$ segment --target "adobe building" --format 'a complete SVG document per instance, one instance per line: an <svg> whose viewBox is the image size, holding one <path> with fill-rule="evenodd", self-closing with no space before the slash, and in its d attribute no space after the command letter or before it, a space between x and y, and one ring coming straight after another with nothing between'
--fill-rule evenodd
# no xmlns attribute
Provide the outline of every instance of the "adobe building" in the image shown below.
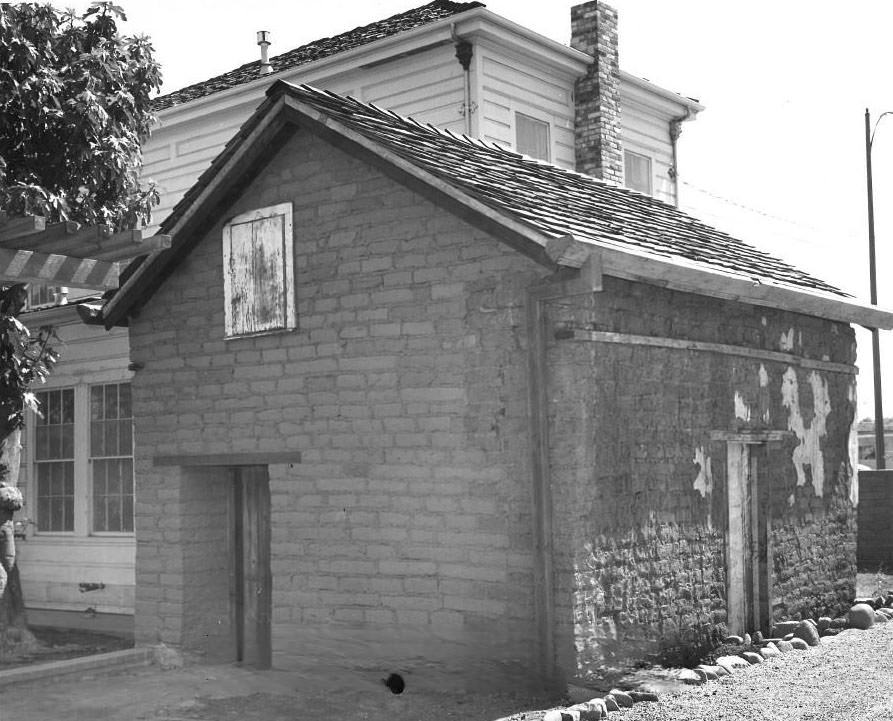
<svg viewBox="0 0 893 721"><path fill-rule="evenodd" d="M286 670L321 665L375 678L398 671L412 684L430 678L443 686L516 684L522 678L584 683L603 671L733 631L766 629L771 619L839 610L852 597L855 575L854 466L849 443L855 407L854 323L889 329L893 314L869 306L646 195L476 141L469 141L333 93L276 82L266 100L161 226L173 243L136 264L100 316L107 327L129 325L136 443L136 641L163 642L218 658Z"/></svg>

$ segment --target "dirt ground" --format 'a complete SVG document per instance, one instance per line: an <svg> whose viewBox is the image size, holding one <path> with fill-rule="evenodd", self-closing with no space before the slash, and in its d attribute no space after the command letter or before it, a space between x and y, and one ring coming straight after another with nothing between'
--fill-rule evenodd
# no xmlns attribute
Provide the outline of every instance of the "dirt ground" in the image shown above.
<svg viewBox="0 0 893 721"><path fill-rule="evenodd" d="M340 719L355 721L492 720L516 714L516 720L534 721L543 715L537 710L552 707L551 700L519 689L513 694L459 694L433 689L413 689L410 685L401 695L394 695L378 680L354 678L339 680L304 673L300 675L274 671L256 672L232 666L210 666L188 665L184 668L167 670L154 666L113 674L102 674L31 682L13 687L0 687L0 721L45 721L64 718L69 721L309 721Z"/></svg>
<svg viewBox="0 0 893 721"><path fill-rule="evenodd" d="M14 655L3 656L0 660L0 670L45 662L56 661L132 648L134 641L117 636L75 629L61 629L45 627L30 627L31 631L36 638L39 645Z"/></svg>

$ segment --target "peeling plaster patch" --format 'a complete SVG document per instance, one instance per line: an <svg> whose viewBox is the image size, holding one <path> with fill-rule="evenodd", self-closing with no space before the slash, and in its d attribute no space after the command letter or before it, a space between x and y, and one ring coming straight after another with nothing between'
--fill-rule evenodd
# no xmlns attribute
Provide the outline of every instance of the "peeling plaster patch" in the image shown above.
<svg viewBox="0 0 893 721"><path fill-rule="evenodd" d="M826 419L831 410L827 382L814 371L809 374L808 379L813 395L813 416L807 424L802 417L799 402L799 391L796 371L789 367L782 378L782 404L789 410L788 429L794 432L800 442L793 452L792 459L797 475L797 485L801 486L806 484L806 467L810 466L813 487L817 496L823 496L824 466L820 440L826 435Z"/></svg>
<svg viewBox="0 0 893 721"><path fill-rule="evenodd" d="M794 338L795 330L792 326L787 333L782 333L779 342L780 349L783 351L791 351L794 347Z"/></svg>
<svg viewBox="0 0 893 721"><path fill-rule="evenodd" d="M747 422L749 422L751 418L751 412L748 405L739 391L736 391L734 400L735 404L735 417L740 420Z"/></svg>
<svg viewBox="0 0 893 721"><path fill-rule="evenodd" d="M693 487L704 497L712 493L712 489L713 483L711 465L711 459L707 456L703 447L696 448L693 463L699 466L699 470L698 475L694 482Z"/></svg>
<svg viewBox="0 0 893 721"><path fill-rule="evenodd" d="M769 394L769 390L763 390L760 395L760 404L763 408L761 420L768 425L771 423L770 410L770 405L768 400ZM761 362L758 373L759 381L760 389L768 389L770 379L765 367Z"/></svg>

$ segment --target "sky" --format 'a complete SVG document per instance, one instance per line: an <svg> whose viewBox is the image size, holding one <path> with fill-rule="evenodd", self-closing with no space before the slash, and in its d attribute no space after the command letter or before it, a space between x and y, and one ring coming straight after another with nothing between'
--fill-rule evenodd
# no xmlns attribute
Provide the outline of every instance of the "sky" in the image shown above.
<svg viewBox="0 0 893 721"><path fill-rule="evenodd" d="M865 108L875 117L893 108L893 49L889 28L893 27L893 2L855 0L845 4L823 0L750 0L746 3L716 0L612 0L619 13L620 65L624 70L699 101L707 108L684 128L679 145L679 170L683 203L710 204L713 222L738 237L771 246L779 256L860 296L868 298L865 148ZM229 1L203 2L120 2L128 16L123 32L150 36L166 78L162 92L169 92L259 58L254 32L264 29L272 32L271 56L423 4L424 0ZM893 115L879 124L872 150L880 305L893 309ZM562 43L569 43L571 4L568 0L488 0L487 9ZM873 415L870 336L860 333L859 418ZM882 365L885 372L885 416L893 417L893 331L882 332Z"/></svg>

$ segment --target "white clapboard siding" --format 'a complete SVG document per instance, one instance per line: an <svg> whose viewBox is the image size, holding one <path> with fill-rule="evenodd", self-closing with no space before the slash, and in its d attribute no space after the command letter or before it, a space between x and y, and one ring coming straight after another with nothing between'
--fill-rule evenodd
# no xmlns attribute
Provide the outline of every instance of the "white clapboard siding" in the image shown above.
<svg viewBox="0 0 893 721"><path fill-rule="evenodd" d="M76 538L68 536L35 535L17 543L17 562L20 568L24 597L29 608L84 611L91 607L97 612L132 614L134 610L135 566L135 541L133 537L98 537ZM102 585L94 590L81 590L81 583Z"/></svg>
<svg viewBox="0 0 893 721"><path fill-rule="evenodd" d="M622 125L621 140L625 149L650 157L652 162L652 185L654 197L671 204L675 203L675 186L669 171L673 164L671 143L669 133L669 118L653 114L637 103L622 103L621 109Z"/></svg>
<svg viewBox="0 0 893 721"><path fill-rule="evenodd" d="M516 145L516 112L550 123L550 161L562 167L573 168L575 163L573 141L574 131L573 82L568 78L552 76L538 67L519 58L500 54L496 49L484 46L479 49L481 56L478 66L481 70L480 134L483 139L514 150Z"/></svg>
<svg viewBox="0 0 893 721"><path fill-rule="evenodd" d="M307 77L299 71L281 75L283 79L296 84L305 82L362 100L436 126L464 133L464 121L459 109L463 100L464 84L461 67L454 57L453 45L444 45L426 51L376 66L350 69L332 68L328 75L316 73ZM255 87L224 102L211 102L204 113L195 113L185 122L175 122L177 109L165 111L144 148L143 178L155 181L162 199L152 214L155 225L164 219L263 99L263 90Z"/></svg>

